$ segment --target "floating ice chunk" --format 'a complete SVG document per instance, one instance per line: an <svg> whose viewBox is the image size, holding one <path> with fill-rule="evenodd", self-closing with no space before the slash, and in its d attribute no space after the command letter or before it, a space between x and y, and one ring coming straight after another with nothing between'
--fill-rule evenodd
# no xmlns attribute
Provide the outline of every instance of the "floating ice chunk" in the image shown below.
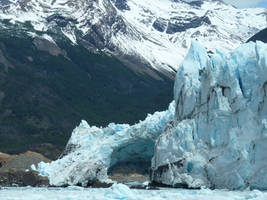
<svg viewBox="0 0 267 200"><path fill-rule="evenodd" d="M30 168L32 168L30 169L36 171L36 168L35 164L32 164Z"/></svg>

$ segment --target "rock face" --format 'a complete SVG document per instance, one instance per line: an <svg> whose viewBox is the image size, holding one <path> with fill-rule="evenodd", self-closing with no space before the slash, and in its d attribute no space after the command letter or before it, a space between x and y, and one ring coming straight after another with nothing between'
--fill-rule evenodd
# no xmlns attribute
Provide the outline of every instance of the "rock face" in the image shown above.
<svg viewBox="0 0 267 200"><path fill-rule="evenodd" d="M8 187L11 186L49 186L49 182L47 177L45 177L39 176L37 171L26 171L13 169L9 169L11 170L5 172L1 171L0 172L0 186Z"/></svg>
<svg viewBox="0 0 267 200"><path fill-rule="evenodd" d="M267 43L267 28L266 28L262 30L253 36L248 40L248 42L253 41L253 42L257 41L261 41L265 43Z"/></svg>
<svg viewBox="0 0 267 200"><path fill-rule="evenodd" d="M167 111L154 113L153 115L149 115L145 120L131 126L126 124L118 124L110 123L106 128L91 127L84 121L74 130L65 150L60 159L49 163L42 162L38 164L38 170L42 176L46 176L49 178L50 184L55 186L70 185L77 185L88 186L93 185L97 182L108 181L107 173L110 173L116 169L125 167L142 168L145 170L149 169L154 150L154 143L158 136L163 132L167 122L174 118L174 104L172 103Z"/></svg>
<svg viewBox="0 0 267 200"><path fill-rule="evenodd" d="M0 153L0 186L48 186L49 184L48 178L46 177L39 176L37 171L31 170L31 165L35 165L41 161L46 162L50 162L50 160L49 160L40 154L33 152L28 151L28 152L18 155L10 155L2 153Z"/></svg>
<svg viewBox="0 0 267 200"><path fill-rule="evenodd" d="M26 151L28 152L22 154L16 155L10 155L2 153L0 153L0 171L7 171L11 169L23 170L30 169L31 167L31 165L36 165L42 161L47 163L48 162L52 162L41 154L29 151Z"/></svg>
<svg viewBox="0 0 267 200"><path fill-rule="evenodd" d="M175 106L175 117L169 124L164 132L158 139L155 146L155 152L152 162L152 172L151 177L152 181L178 187L198 188L204 186L212 188L244 189L246 188L266 190L267 186L267 84L267 45L261 42L247 43L230 53L218 51L209 58L205 49L198 42L193 42L189 52L177 73L174 90Z"/></svg>

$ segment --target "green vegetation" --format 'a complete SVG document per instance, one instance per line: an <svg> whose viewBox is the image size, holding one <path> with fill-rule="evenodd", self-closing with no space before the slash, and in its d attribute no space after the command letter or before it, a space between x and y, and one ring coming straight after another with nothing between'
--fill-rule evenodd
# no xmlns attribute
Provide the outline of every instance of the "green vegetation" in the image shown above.
<svg viewBox="0 0 267 200"><path fill-rule="evenodd" d="M28 150L36 150L54 159L64 147L73 129L84 119L91 125L104 126L111 122L132 124L144 118L147 114L159 110L165 110L172 99L172 88L173 82L167 78L160 75L165 81L158 81L147 75L136 74L116 58L101 53L97 54L91 53L81 45L72 46L66 38L58 36L57 45L68 54L66 55L54 56L45 51L38 50L31 37L22 31L21 27L14 27L8 30L0 29L0 151L11 153L16 153ZM31 29L30 24L25 24L26 28ZM53 148L55 153L51 154Z"/></svg>

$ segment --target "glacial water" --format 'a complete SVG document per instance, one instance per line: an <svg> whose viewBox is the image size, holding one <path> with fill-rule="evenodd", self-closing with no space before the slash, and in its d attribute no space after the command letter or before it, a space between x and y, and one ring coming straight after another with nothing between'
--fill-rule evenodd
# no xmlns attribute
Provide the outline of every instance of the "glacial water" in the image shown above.
<svg viewBox="0 0 267 200"><path fill-rule="evenodd" d="M250 190L242 191L214 190L205 189L197 190L171 189L151 190L133 190L129 189L126 185L121 184L117 184L109 188L102 188L98 189L92 188L72 187L62 188L35 188L31 187L7 188L0 188L0 200L166 200L233 200L267 200L267 192L262 192L257 190L249 191Z"/></svg>

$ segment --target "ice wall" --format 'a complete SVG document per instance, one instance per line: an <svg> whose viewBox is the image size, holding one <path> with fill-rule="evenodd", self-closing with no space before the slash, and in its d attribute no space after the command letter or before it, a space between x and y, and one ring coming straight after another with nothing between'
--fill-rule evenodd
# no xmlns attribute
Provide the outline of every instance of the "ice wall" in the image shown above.
<svg viewBox="0 0 267 200"><path fill-rule="evenodd" d="M164 132L158 139L156 143L154 156L152 160L152 180L169 185L195 188L204 186L215 188L242 189L249 187L253 189L267 189L267 90L267 44L260 42L245 44L231 53L227 53L220 51L209 57L204 47L193 41L189 52L177 72L174 90L175 108L175 118L168 126Z"/></svg>
<svg viewBox="0 0 267 200"><path fill-rule="evenodd" d="M158 136L163 132L167 122L174 117L174 102L170 104L168 111L156 112L152 115L148 115L146 119L132 126L125 124L118 124L110 123L106 128L90 126L84 121L74 130L71 137L61 158L51 163L39 163L37 170L44 176L48 176L51 185L57 186L70 185L75 185L80 184L84 186L89 185L96 180L107 181L107 170L118 164L125 162L143 163L148 162L150 164L154 151L154 143Z"/></svg>

